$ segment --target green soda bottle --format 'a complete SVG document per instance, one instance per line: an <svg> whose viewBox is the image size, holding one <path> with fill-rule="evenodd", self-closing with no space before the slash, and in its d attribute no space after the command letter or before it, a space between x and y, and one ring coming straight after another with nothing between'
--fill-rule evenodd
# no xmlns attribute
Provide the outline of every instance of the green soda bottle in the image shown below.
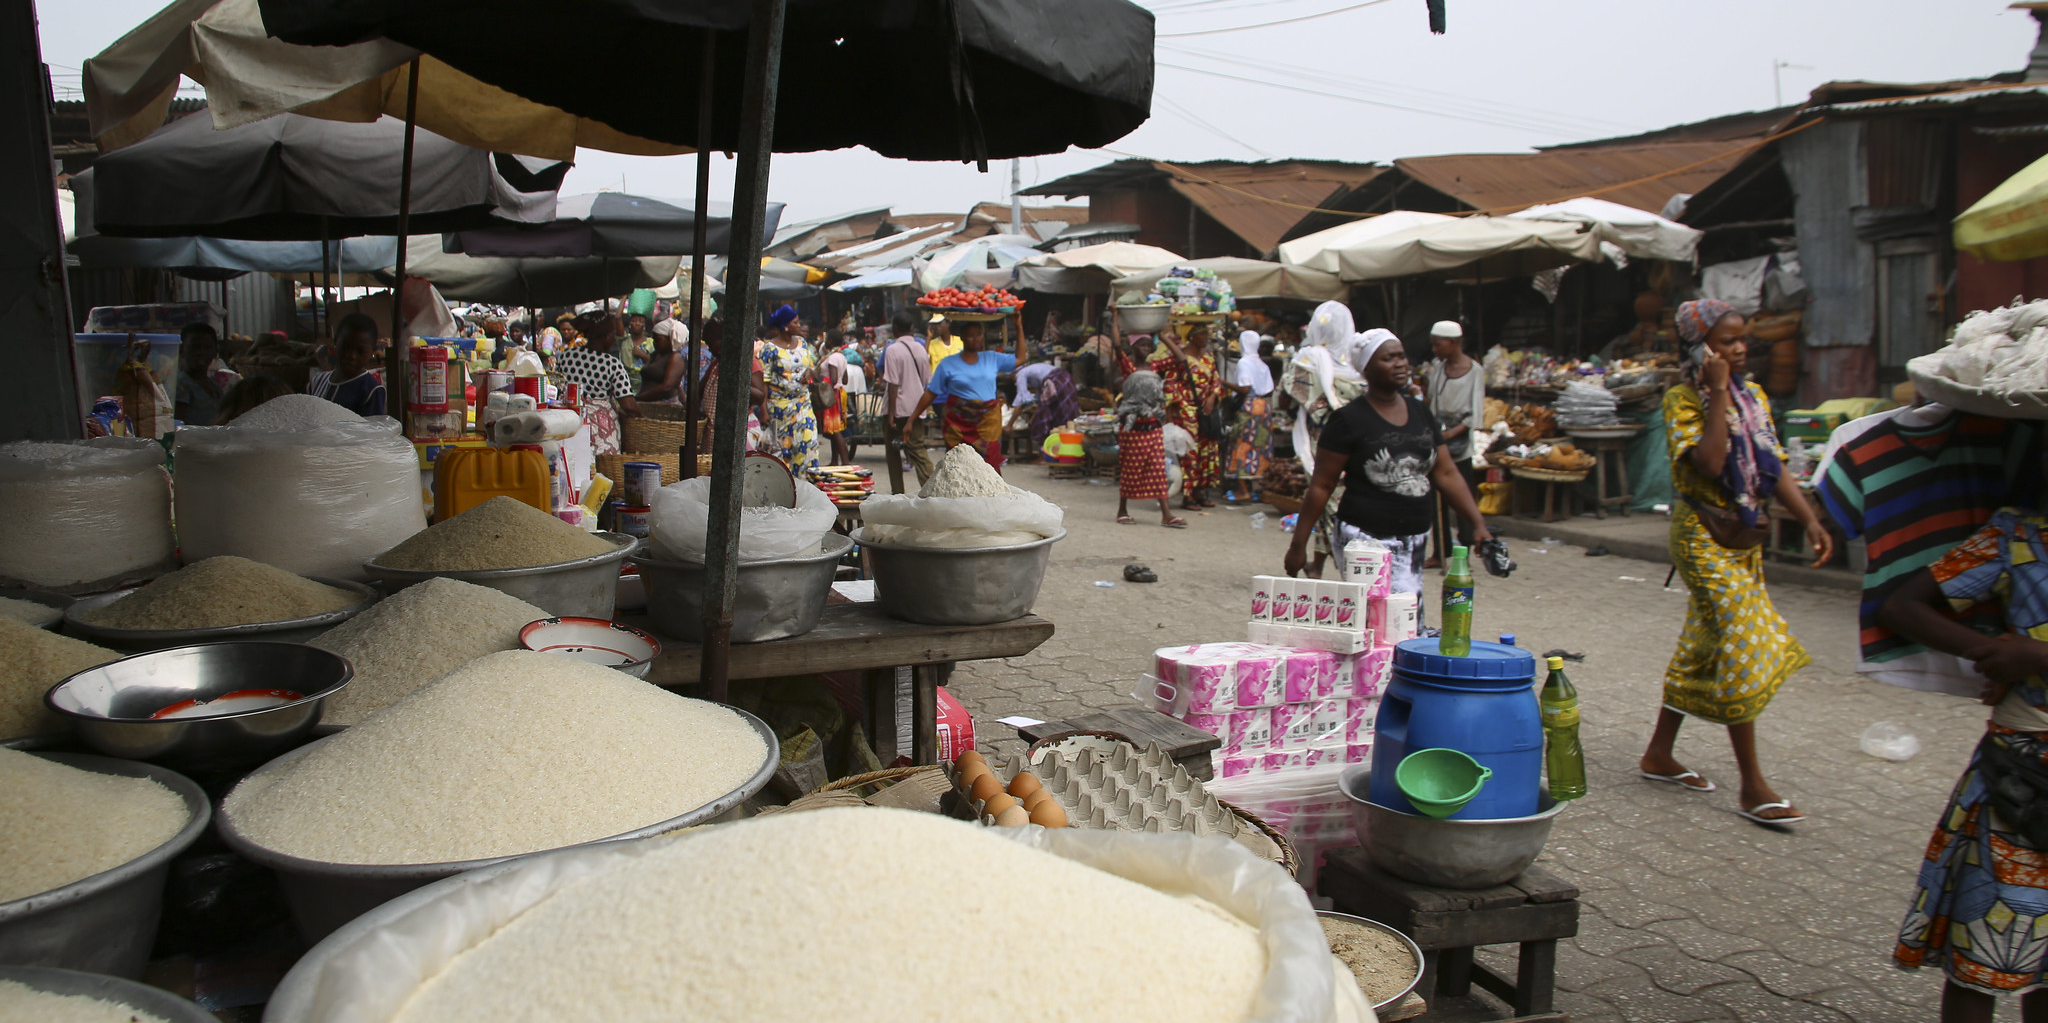
<svg viewBox="0 0 2048 1023"><path fill-rule="evenodd" d="M1541 715L1546 741L1546 769L1551 797L1561 801L1583 797L1587 791L1583 752L1579 737L1580 712L1576 690L1562 669L1563 658L1554 656L1548 658L1548 676L1540 694Z"/></svg>
<svg viewBox="0 0 2048 1023"><path fill-rule="evenodd" d="M1471 649L1471 624L1474 594L1474 580L1469 567L1468 549L1462 546L1453 546L1451 553L1450 565L1442 586L1442 622L1439 637L1439 651L1448 656L1468 656Z"/></svg>

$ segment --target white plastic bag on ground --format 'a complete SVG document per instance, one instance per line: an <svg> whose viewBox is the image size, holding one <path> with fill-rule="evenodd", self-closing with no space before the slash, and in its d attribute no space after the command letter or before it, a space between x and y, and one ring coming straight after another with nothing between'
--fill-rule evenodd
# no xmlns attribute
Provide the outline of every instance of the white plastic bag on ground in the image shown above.
<svg viewBox="0 0 2048 1023"><path fill-rule="evenodd" d="M743 507L738 542L740 562L762 561L817 553L820 539L832 530L838 513L830 498L808 481L795 480L796 504L795 508ZM663 487L655 493L651 505L650 528L657 551L670 560L704 563L708 536L711 477L699 476Z"/></svg>
<svg viewBox="0 0 2048 1023"><path fill-rule="evenodd" d="M897 494L871 496L861 503L862 535L873 542L917 546L967 548L1000 546L1029 542L1058 534L1062 528L1063 512L1059 506L1030 491L1010 486L1007 494L978 497L926 498Z"/></svg>
<svg viewBox="0 0 2048 1023"><path fill-rule="evenodd" d="M1866 754L1891 761L1904 761L1910 759L1920 751L1920 743L1917 737L1895 722L1879 721L1870 726L1861 736L1860 747Z"/></svg>
<svg viewBox="0 0 2048 1023"><path fill-rule="evenodd" d="M0 579L42 588L91 592L149 578L175 567L169 478L162 466L164 449L147 439L106 437L88 441L21 441L0 445L0 536Z"/></svg>
<svg viewBox="0 0 2048 1023"><path fill-rule="evenodd" d="M701 829L670 836L535 855L468 872L406 895L335 932L295 965L266 1008L264 1020L297 1023L387 1023L415 990L441 971L450 961L565 886L710 830ZM1328 1023L1375 1018L1355 986L1341 984L1320 925L1302 891L1284 871L1226 839L1179 834L1143 834L1031 827L997 830L1007 837L1171 894L1198 896L1259 930L1269 958L1250 1023ZM751 821L718 827L748 827Z"/></svg>
<svg viewBox="0 0 2048 1023"><path fill-rule="evenodd" d="M178 431L174 452L176 509L182 555L188 563L220 555L237 555L303 575L358 580L367 578L361 564L426 528L419 465L412 444L399 435L398 422L384 416L294 430L264 430L244 426L190 427Z"/></svg>

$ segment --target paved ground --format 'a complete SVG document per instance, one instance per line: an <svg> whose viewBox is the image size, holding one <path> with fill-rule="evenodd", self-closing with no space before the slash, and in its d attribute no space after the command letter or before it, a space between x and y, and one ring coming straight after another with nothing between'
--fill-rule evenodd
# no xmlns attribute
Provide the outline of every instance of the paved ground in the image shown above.
<svg viewBox="0 0 2048 1023"><path fill-rule="evenodd" d="M1677 1023L1690 1020L1899 1021L1931 1019L1940 990L1939 975L1896 971L1888 957L1923 845L1986 715L1974 704L1863 681L1853 673L1854 596L1842 590L1774 585L1774 599L1816 661L1788 683L1758 727L1761 756L1777 787L1810 815L1810 822L1781 832L1736 817L1732 763L1722 730L1692 722L1681 736L1679 756L1724 787L1702 796L1639 780L1634 767L1658 707L1661 673L1682 623L1687 596L1662 587L1666 567L1620 557L1586 558L1583 548L1512 540L1521 568L1511 580L1480 579L1474 631L1483 636L1509 630L1537 652L1559 647L1586 654L1570 671L1581 692L1591 794L1560 817L1543 862L1583 890L1581 933L1559 955L1560 1007L1578 1020ZM983 747L1015 749L1014 732L994 719L1016 713L1044 719L1134 703L1125 693L1161 644L1242 639L1249 575L1278 572L1286 541L1270 508L1263 531L1251 526L1252 509L1193 514L1189 530L1114 525L1115 488L1101 483L1047 480L1041 467L1022 467L1009 478L1065 506L1070 536L1057 547L1036 610L1057 624L1057 635L1031 656L960 666L950 686L975 715ZM1879 719L1909 723L1924 751L1904 764L1880 761L1858 751L1859 734ZM1135 559L1159 572L1157 585L1124 584L1120 569ZM1999 1018L2019 1018L2009 1004Z"/></svg>

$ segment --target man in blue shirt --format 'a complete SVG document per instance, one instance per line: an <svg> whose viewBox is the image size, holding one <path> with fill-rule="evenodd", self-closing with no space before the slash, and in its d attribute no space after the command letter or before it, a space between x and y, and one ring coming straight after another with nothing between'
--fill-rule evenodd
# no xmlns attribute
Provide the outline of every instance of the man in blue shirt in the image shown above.
<svg viewBox="0 0 2048 1023"><path fill-rule="evenodd" d="M339 323L333 346L336 366L333 371L318 371L312 374L305 392L340 405L361 416L386 415L387 399L385 384L371 372L379 332L375 321L365 314L355 313L344 317Z"/></svg>

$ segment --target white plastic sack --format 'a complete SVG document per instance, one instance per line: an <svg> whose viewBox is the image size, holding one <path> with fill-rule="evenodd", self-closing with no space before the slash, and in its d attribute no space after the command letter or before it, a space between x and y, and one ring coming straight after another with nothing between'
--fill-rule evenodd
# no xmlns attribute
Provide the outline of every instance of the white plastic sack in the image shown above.
<svg viewBox="0 0 2048 1023"><path fill-rule="evenodd" d="M106 437L87 441L21 441L0 445L0 533L0 580L46 589L92 592L151 578L175 567L169 477L162 467L163 447L147 439Z"/></svg>
<svg viewBox="0 0 2048 1023"><path fill-rule="evenodd" d="M689 841L703 830L635 841L579 848L527 857L458 875L396 899L337 931L298 962L275 992L263 1015L271 1023L388 1023L410 994L458 956L561 888L678 841ZM1171 894L1199 896L1259 930L1268 954L1267 970L1249 1023L1334 1023L1375 1018L1354 984L1341 984L1323 932L1301 888L1281 869L1227 839L1179 834L1143 834L1030 826L999 830L1007 837Z"/></svg>
<svg viewBox="0 0 2048 1023"><path fill-rule="evenodd" d="M1003 546L1034 541L1060 533L1063 520L1063 509L1034 493L1010 485L1006 494L981 497L925 498L902 494L874 495L861 503L862 535L873 542L914 546L968 548Z"/></svg>
<svg viewBox="0 0 2048 1023"><path fill-rule="evenodd" d="M178 432L174 454L177 518L183 555L188 562L221 555L245 557L303 575L353 580L366 579L362 564L426 528L419 467L412 445L400 436L397 422L385 416L290 432L235 427L189 427Z"/></svg>
<svg viewBox="0 0 2048 1023"><path fill-rule="evenodd" d="M822 537L833 530L838 512L829 497L808 481L795 480L796 507L742 507L737 553L742 563L816 554ZM663 487L653 495L649 526L655 546L669 559L702 564L708 544L711 477L699 476Z"/></svg>

